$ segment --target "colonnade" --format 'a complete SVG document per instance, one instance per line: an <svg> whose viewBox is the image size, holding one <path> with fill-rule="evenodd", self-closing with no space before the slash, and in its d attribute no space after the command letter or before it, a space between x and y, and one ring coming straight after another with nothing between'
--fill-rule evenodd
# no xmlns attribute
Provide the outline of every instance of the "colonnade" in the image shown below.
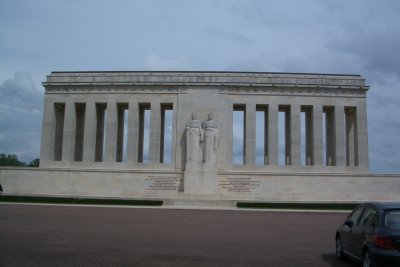
<svg viewBox="0 0 400 267"><path fill-rule="evenodd" d="M156 101L150 102L129 101L123 102L119 101L97 102L92 100L78 101L70 98L63 102L48 98L45 104L41 158L48 161L81 162L105 162L112 163L125 161L129 163L144 163L145 117L146 110L151 111L149 133L149 159L147 163L164 163L164 139L165 115L167 110L173 111L172 136L172 149L171 153L172 163L175 162L175 151L178 145L176 135L183 135L182 127L177 126L177 111L176 103ZM259 104L255 100L247 103L232 104L228 107L232 112L239 111L244 112L243 165L256 166L256 112L264 112L264 165L279 165L279 138L285 139L284 165L331 166L368 166L367 138L366 133L366 108L363 102L353 106L313 104L309 105L293 104L265 103ZM280 112L284 114L285 133L284 137L279 135L278 129ZM305 122L304 129L304 151L301 147L301 113L304 113ZM222 123L220 127L228 127L233 123L231 118L219 118ZM218 142L232 149L232 138L228 138ZM301 152L305 151L305 164L301 162ZM125 124L125 115L129 115ZM122 157L126 149L126 158ZM126 131L127 140L123 139ZM228 133L233 134L231 128Z"/></svg>
<svg viewBox="0 0 400 267"><path fill-rule="evenodd" d="M301 140L301 113L304 113L305 122L304 129L303 149L305 160L304 165L327 166L359 166L364 167L368 166L366 105L362 102L354 106L336 105L323 105L279 104L275 103L263 104L257 104L253 103L247 104L237 104L233 106L233 111L244 111L244 155L243 160L245 165L255 165L256 155L256 112L264 112L264 165L279 165L279 138L284 138L285 149L284 156L284 165L302 165L301 160L302 147ZM279 112L284 113L284 119L285 131L284 136L279 136Z"/></svg>
<svg viewBox="0 0 400 267"><path fill-rule="evenodd" d="M156 102L140 103L136 101L124 102L117 102L113 101L103 102L88 101L84 102L74 102L71 98L64 102L49 100L45 101L45 109L43 126L41 156L43 160L73 162L106 162L110 163L123 161L140 163L144 161L143 153L144 139L145 110L151 110L149 144L149 162L158 163L163 163L163 156L164 142L163 138L165 115L165 111L173 109L173 104ZM124 153L126 149L126 159L123 158ZM127 123L125 123L126 117L128 114ZM124 141L124 135L128 138Z"/></svg>

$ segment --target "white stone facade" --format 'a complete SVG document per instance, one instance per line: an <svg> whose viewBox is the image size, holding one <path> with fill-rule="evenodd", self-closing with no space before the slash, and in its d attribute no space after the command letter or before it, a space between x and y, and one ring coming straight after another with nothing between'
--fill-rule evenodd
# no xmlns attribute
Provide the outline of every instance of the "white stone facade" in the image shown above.
<svg viewBox="0 0 400 267"><path fill-rule="evenodd" d="M366 103L367 86L364 79L357 75L229 72L52 72L43 84L45 88L45 101L40 162L40 168L30 171L4 168L0 170L0 181L10 194L47 195L118 198L154 198L173 203L190 199L214 200L303 202L326 201L350 202L372 200L397 200L400 189L400 178L395 175L372 175L368 173L368 141ZM243 164L233 164L234 132L233 112L242 112L243 118ZM263 114L263 163L256 162L256 127L256 112ZM171 136L165 141L167 111L172 117L168 130ZM279 155L279 140L286 145L284 155ZM279 122L285 125L284 137L279 134ZM147 159L145 153L146 133L149 145ZM172 147L166 151L164 145L168 140ZM171 161L166 163L165 155L168 151ZM145 127L146 117L150 127ZM284 163L278 159L283 156Z"/></svg>
<svg viewBox="0 0 400 267"><path fill-rule="evenodd" d="M284 171L330 172L368 172L368 160L366 94L368 88L363 78L357 75L341 75L262 73L208 72L52 72L44 84L46 89L41 154L41 167L141 169L165 169L179 171L186 171L186 147L184 143L185 127L192 113L196 113L200 121L205 121L209 113L213 113L219 125L218 145L216 167L217 171L227 171L235 169L247 170ZM244 164L239 166L232 165L232 142L233 128L232 115L235 110L241 110L245 113L244 138ZM173 111L172 164L164 164L162 160L162 117L166 109ZM256 151L256 111L265 111L265 133L264 166L255 165ZM285 166L278 166L278 112L285 112L286 121ZM143 147L143 110L151 110L150 135L150 161L143 164L141 151ZM129 113L126 160L121 160L121 137L123 129L122 122L124 109ZM301 167L301 148L300 115L303 111L306 118L306 165ZM323 116L325 116L326 130L323 129ZM105 110L108 116L104 120Z"/></svg>

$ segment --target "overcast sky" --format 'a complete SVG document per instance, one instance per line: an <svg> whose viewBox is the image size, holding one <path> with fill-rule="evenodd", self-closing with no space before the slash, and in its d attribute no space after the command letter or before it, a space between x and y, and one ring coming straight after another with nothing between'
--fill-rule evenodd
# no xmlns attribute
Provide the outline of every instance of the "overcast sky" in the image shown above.
<svg viewBox="0 0 400 267"><path fill-rule="evenodd" d="M0 153L17 154L21 160L28 162L39 155L43 98L43 88L41 84L51 71L164 70L292 72L361 74L371 87L368 95L369 151L371 172L386 173L400 173L400 8L400 0L369 0L261 1L239 0L191 1L187 0L175 1L70 0L66 1L50 0L0 0Z"/></svg>

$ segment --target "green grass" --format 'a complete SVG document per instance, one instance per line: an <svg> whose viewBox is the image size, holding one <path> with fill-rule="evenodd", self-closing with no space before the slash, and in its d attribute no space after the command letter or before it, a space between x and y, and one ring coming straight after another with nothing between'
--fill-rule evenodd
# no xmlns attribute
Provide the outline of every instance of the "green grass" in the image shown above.
<svg viewBox="0 0 400 267"><path fill-rule="evenodd" d="M6 202L29 203L38 203L61 204L82 204L105 205L117 205L138 206L136 205L145 206L161 206L164 202L160 200L138 200L116 199L107 199L85 198L78 198L56 197L42 197L22 196L18 196L4 195L0 197L0 202Z"/></svg>
<svg viewBox="0 0 400 267"><path fill-rule="evenodd" d="M351 210L355 208L358 204L342 203L285 203L272 203L250 202L238 202L237 205L238 208L246 208L269 209L283 209L306 210Z"/></svg>

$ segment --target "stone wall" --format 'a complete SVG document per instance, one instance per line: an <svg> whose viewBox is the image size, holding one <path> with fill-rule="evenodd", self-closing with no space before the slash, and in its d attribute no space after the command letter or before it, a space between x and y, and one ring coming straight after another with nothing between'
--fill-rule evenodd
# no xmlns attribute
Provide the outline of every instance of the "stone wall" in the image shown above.
<svg viewBox="0 0 400 267"><path fill-rule="evenodd" d="M295 173L268 173L235 171L227 172L220 172L216 178L215 188L208 187L211 192L195 193L183 193L183 173L158 170L148 171L85 170L22 168L0 168L0 182L6 195L62 196L67 197L113 198L130 199L161 199L167 201L173 199L210 199L267 202L352 202L375 201L400 201L400 175L346 174L317 174Z"/></svg>

